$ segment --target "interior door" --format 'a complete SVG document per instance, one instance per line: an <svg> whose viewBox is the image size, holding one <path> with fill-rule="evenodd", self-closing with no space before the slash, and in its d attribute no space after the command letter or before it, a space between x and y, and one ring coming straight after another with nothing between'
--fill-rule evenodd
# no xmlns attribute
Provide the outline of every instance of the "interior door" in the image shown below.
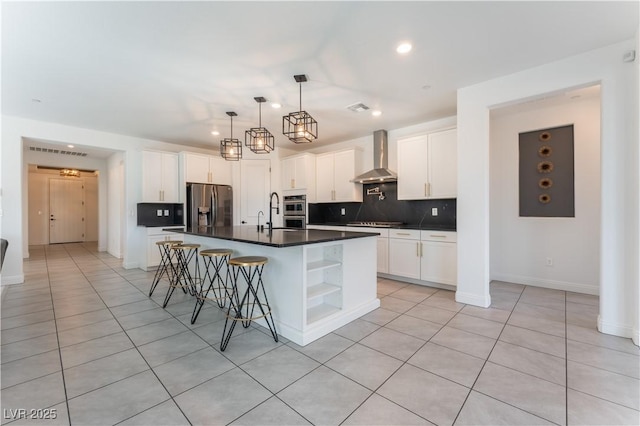
<svg viewBox="0 0 640 426"><path fill-rule="evenodd" d="M265 215L260 218L260 222L263 226L268 221L269 213L270 175L270 160L242 160L240 165L241 167L241 224L257 225L258 221L258 212L262 211ZM274 209L273 216L274 223L276 223L276 214Z"/></svg>
<svg viewBox="0 0 640 426"><path fill-rule="evenodd" d="M68 179L50 179L49 195L50 205L50 218L49 222L50 230L49 241L51 244L84 241L85 229L84 214L85 216L84 193L84 185L82 181L76 179L70 178Z"/></svg>

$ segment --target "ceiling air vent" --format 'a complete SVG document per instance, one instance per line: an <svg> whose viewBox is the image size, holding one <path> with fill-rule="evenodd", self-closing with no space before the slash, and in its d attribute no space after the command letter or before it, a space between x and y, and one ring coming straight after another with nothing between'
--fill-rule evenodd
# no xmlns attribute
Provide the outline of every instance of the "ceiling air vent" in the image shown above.
<svg viewBox="0 0 640 426"><path fill-rule="evenodd" d="M346 107L348 109L354 112L360 112L365 111L370 109L369 107L364 104L360 102L353 104Z"/></svg>
<svg viewBox="0 0 640 426"><path fill-rule="evenodd" d="M62 150L49 148L35 147L31 146L30 148L29 146L30 151L40 152L54 154L68 155L73 156L86 157L88 154L84 152L72 151Z"/></svg>

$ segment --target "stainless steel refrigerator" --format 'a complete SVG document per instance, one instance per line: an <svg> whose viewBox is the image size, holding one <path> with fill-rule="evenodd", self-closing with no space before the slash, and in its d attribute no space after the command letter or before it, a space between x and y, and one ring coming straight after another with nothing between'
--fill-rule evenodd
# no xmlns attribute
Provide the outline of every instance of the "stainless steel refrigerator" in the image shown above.
<svg viewBox="0 0 640 426"><path fill-rule="evenodd" d="M233 226L233 200L232 187L227 185L200 184L198 183L187 183L187 227L200 226Z"/></svg>

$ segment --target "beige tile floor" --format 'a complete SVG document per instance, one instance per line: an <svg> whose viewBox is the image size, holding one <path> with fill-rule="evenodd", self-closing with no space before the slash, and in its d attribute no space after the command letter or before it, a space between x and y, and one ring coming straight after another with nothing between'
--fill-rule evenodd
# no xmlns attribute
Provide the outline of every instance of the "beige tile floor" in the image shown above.
<svg viewBox="0 0 640 426"><path fill-rule="evenodd" d="M147 295L152 273L121 268L120 261L86 243L31 247L31 258L25 262L26 284L10 287L2 303L1 346L1 384L2 424L107 424L150 425L206 424L315 425L512 424L640 424L640 351L630 340L597 333L598 297L497 282L491 284L492 308L486 309L456 303L452 292L381 279L377 282L381 308L304 347L282 340L277 343L260 327L236 331L225 353L219 352L223 316L217 307L205 305L195 325L189 324L194 300L177 292L166 309L160 308L167 284L160 285L151 299ZM52 417L56 419L24 419L31 414Z"/></svg>

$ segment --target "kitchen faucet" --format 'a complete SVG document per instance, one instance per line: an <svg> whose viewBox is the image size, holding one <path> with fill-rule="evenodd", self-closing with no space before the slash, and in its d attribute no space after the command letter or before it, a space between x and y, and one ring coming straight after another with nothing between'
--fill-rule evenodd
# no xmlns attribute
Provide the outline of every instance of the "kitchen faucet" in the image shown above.
<svg viewBox="0 0 640 426"><path fill-rule="evenodd" d="M276 211L276 214L279 214L279 202L280 204L279 196L276 192L272 192L270 195L269 214L269 222L268 229L270 234L272 231L273 226L272 221L272 212L275 207ZM276 205L274 208L272 203L274 194L276 198Z"/></svg>
<svg viewBox="0 0 640 426"><path fill-rule="evenodd" d="M264 217L264 213L263 211L259 211L257 217L257 230L260 231L260 215L262 214Z"/></svg>

